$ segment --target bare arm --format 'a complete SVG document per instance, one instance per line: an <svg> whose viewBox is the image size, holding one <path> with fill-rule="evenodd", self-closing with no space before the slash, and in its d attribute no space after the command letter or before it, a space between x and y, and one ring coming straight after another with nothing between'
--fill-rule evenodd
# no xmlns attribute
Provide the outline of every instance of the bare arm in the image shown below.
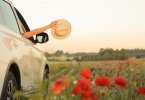
<svg viewBox="0 0 145 100"><path fill-rule="evenodd" d="M29 32L26 32L22 35L26 38L28 38L34 35L39 34L44 31L50 28L55 27L58 21L54 21L50 23L50 24L40 28L35 29Z"/></svg>

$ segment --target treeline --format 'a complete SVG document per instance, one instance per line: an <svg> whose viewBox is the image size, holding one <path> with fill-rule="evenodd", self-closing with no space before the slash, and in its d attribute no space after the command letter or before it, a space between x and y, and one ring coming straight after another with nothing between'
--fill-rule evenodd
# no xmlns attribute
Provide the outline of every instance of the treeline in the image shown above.
<svg viewBox="0 0 145 100"><path fill-rule="evenodd" d="M59 57L63 55L65 55L67 57L73 57L73 60L82 61L95 61L110 60L126 60L133 57L138 58L145 58L145 49L123 49L119 50L117 49L115 50L111 48L102 48L98 51L100 52L92 52L88 53L84 52L71 53L65 52L65 54L62 50L58 50L54 53L50 53L52 54L46 52L46 54L45 52L46 57Z"/></svg>

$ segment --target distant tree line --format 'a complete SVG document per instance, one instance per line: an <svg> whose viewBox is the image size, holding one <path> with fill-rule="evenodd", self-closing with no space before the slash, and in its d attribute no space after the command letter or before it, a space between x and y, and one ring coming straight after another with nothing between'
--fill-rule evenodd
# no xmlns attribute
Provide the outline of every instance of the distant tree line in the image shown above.
<svg viewBox="0 0 145 100"><path fill-rule="evenodd" d="M59 57L63 55L65 55L67 57L73 57L73 60L80 61L95 61L110 60L126 60L133 57L140 59L138 58L145 58L145 49L137 49L139 48L133 49L123 49L119 50L117 49L115 50L111 48L102 48L98 51L100 52L88 52L90 53L83 52L71 53L65 52L65 54L62 50L58 50L54 53L49 53L45 52L46 57Z"/></svg>

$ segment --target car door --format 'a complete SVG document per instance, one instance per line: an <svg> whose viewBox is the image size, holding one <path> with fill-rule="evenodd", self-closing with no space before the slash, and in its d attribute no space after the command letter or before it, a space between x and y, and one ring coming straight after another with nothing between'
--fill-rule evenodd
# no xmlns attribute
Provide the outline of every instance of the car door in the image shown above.
<svg viewBox="0 0 145 100"><path fill-rule="evenodd" d="M39 47L36 43L44 43L48 41L49 40L47 36L48 36L47 34L43 32L44 33L39 34L39 37L37 34L36 38L37 36L40 38L37 38L34 40L33 36L29 38L29 39L31 43L29 43L30 49L30 54L31 52L30 57L30 63L31 65L30 66L34 69L31 71L32 75L32 81L31 79L32 84L31 84L33 87L34 90L36 86L37 89L37 82L38 84L41 80L42 82L43 77L43 73L44 73L45 66L47 63L47 61L43 53ZM16 12L18 16L23 32L22 33L29 31L30 31L30 30L26 22L23 17L17 9L16 8ZM39 39L40 41L36 40ZM45 34L45 36L42 35ZM42 39L44 41L41 41Z"/></svg>
<svg viewBox="0 0 145 100"><path fill-rule="evenodd" d="M28 45L30 50L29 52L31 53L29 55L30 59L29 57L30 61L30 65L29 65L32 69L29 71L32 75L31 82L31 86L33 90L37 89L37 86L40 81L42 81L44 69L45 65L47 61L43 53L37 45L38 44L35 44L38 42L39 44L38 40L36 38L36 40L35 40L34 40L33 36L31 37L28 39L27 38L27 42L29 41ZM23 17L17 9L15 9L16 13L18 16L18 18L20 22L20 26L22 29L22 33L29 31L30 31L30 30L26 22ZM48 38L46 38L42 36L42 37L46 40L40 43L43 43L44 43L48 41ZM37 42L36 43L36 41L37 40Z"/></svg>
<svg viewBox="0 0 145 100"><path fill-rule="evenodd" d="M34 45L32 45L31 49L33 53L32 57L31 62L32 63L34 68L33 73L33 81L34 87L35 85L37 89L37 86L41 81L42 83L44 70L45 69L46 59L43 53L37 44Z"/></svg>
<svg viewBox="0 0 145 100"><path fill-rule="evenodd" d="M32 87L33 73L32 74L33 69L33 65L32 67L31 64L30 60L31 56L30 57L31 52L30 47L31 41L28 40L21 35L22 29L19 24L21 24L20 23L13 7L9 3L5 1L1 1L0 6L2 10L2 14L4 22L3 28L5 29L1 32L4 35L1 35L2 41L3 39L3 44L4 48L8 48L4 50L6 50L7 54L3 54L4 58L8 58L6 59L7 61L5 62L10 62L11 60L16 59L17 61L21 76L21 82L22 88L29 89ZM9 56L11 57L6 57Z"/></svg>

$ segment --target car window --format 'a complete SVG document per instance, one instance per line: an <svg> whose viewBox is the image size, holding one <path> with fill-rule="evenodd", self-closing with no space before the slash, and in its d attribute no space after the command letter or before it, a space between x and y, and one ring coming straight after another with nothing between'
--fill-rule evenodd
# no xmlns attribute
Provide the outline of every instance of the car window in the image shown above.
<svg viewBox="0 0 145 100"><path fill-rule="evenodd" d="M25 20L19 11L15 8L15 10L18 16L18 21L20 22L20 26L22 30L20 31L22 31L21 34L25 33L26 32L30 31L29 27L26 22ZM33 36L27 39L29 39L29 40L35 44L35 41Z"/></svg>
<svg viewBox="0 0 145 100"><path fill-rule="evenodd" d="M16 19L12 9L10 5L4 1L1 2L2 13L4 17L4 21L6 26L7 27L14 31L18 33L20 33Z"/></svg>
<svg viewBox="0 0 145 100"><path fill-rule="evenodd" d="M0 24L3 24L2 15L0 10Z"/></svg>

